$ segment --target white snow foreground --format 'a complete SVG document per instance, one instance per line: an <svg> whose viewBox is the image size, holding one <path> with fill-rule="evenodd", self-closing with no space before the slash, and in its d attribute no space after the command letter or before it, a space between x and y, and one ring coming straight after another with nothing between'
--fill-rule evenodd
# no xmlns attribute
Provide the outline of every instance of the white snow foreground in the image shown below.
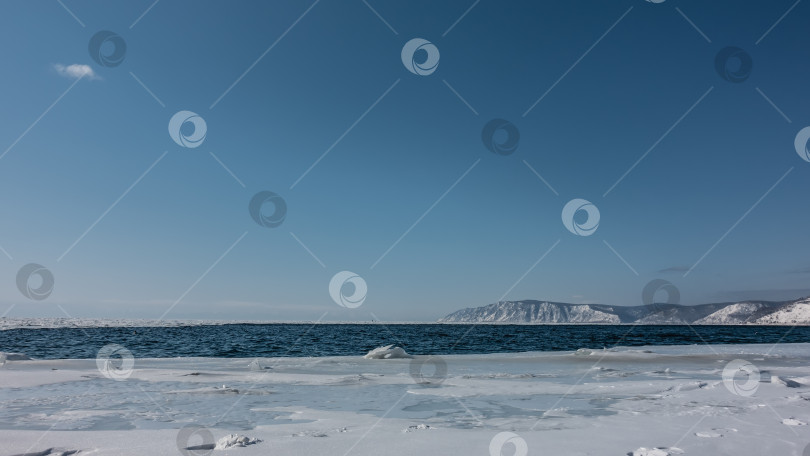
<svg viewBox="0 0 810 456"><path fill-rule="evenodd" d="M366 359L388 359L409 358L413 358L413 356L408 354L405 350L400 347L395 347L392 345L385 346L379 347L368 352L364 357Z"/></svg>
<svg viewBox="0 0 810 456"><path fill-rule="evenodd" d="M736 456L802 455L810 441L810 344L765 345L663 346L552 352L446 356L382 361L386 353L404 356L391 345L375 350L382 358L348 357L266 358L259 361L272 369L254 370L250 359L191 358L137 359L131 372L110 379L98 370L95 360L42 360L8 359L0 369L0 456L81 454L130 456L180 454L253 456L278 454L373 456L444 455L618 455L655 456L732 454ZM430 385L417 380L432 378Z"/></svg>

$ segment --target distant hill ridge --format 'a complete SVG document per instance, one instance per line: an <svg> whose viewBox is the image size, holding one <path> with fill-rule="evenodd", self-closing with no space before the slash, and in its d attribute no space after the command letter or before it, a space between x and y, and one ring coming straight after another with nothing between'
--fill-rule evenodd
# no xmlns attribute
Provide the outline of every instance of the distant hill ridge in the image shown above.
<svg viewBox="0 0 810 456"><path fill-rule="evenodd" d="M533 300L511 301L503 301L479 307L462 309L452 313L438 321L444 323L510 323L533 324L652 324L737 325L810 325L810 298L802 298L797 300L776 302L772 301L748 301L694 305L689 306L674 304L654 304L638 306L620 306L596 304L573 304Z"/></svg>

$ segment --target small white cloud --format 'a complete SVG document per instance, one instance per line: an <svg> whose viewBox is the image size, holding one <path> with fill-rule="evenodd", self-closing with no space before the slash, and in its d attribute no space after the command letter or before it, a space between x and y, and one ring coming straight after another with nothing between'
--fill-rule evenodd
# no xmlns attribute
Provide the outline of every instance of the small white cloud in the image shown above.
<svg viewBox="0 0 810 456"><path fill-rule="evenodd" d="M74 79L82 77L85 79L95 80L101 78L95 74L93 70L90 66L82 64L72 64L70 65L54 64L53 67L58 74L62 76Z"/></svg>

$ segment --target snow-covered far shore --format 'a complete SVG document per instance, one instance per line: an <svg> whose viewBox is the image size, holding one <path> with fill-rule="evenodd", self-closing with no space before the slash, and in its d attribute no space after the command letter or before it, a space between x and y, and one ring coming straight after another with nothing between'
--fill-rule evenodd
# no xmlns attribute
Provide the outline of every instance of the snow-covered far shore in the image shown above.
<svg viewBox="0 0 810 456"><path fill-rule="evenodd" d="M623 324L646 325L739 325L810 326L810 297L795 300L778 302L766 301L747 301L690 305L668 304L648 304L640 306L623 306L592 304L574 304L532 300L516 301L502 301L479 307L462 309L452 313L439 320L442 323L468 323L553 324L603 324L614 325Z"/></svg>
<svg viewBox="0 0 810 456"><path fill-rule="evenodd" d="M587 455L678 455L733 454L737 456L772 454L801 456L810 442L810 344L671 346L479 355L431 356L382 347L367 356L238 359L204 358L76 360L27 360L21 355L0 360L0 455L42 454L145 455L263 455L267 454L366 455L478 454L523 456L544 454Z"/></svg>
<svg viewBox="0 0 810 456"><path fill-rule="evenodd" d="M40 317L1 317L0 322L0 330L25 329L85 328L148 327L174 327L197 326L210 326L244 324L378 324L394 325L399 324L435 324L435 322L413 322L404 321L400 322L360 321L310 321L306 320L294 321L254 320L220 320L198 319L168 319L94 318Z"/></svg>

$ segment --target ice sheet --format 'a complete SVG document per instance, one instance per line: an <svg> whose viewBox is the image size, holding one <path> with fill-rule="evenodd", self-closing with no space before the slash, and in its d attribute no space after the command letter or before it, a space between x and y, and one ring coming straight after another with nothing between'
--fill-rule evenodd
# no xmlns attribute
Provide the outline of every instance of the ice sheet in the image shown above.
<svg viewBox="0 0 810 456"><path fill-rule="evenodd" d="M545 454L590 455L665 454L802 455L810 438L810 344L789 344L777 346L662 346L612 350L588 349L571 352L437 356L417 355L413 358L364 359L361 353L354 357L227 359L207 358L135 359L131 370L87 360L7 360L0 373L0 456L39 452L81 450L81 454L105 455L184 454L239 455L293 454L332 455L418 455L431 454L534 455ZM218 442L240 440L250 445L213 449Z"/></svg>

